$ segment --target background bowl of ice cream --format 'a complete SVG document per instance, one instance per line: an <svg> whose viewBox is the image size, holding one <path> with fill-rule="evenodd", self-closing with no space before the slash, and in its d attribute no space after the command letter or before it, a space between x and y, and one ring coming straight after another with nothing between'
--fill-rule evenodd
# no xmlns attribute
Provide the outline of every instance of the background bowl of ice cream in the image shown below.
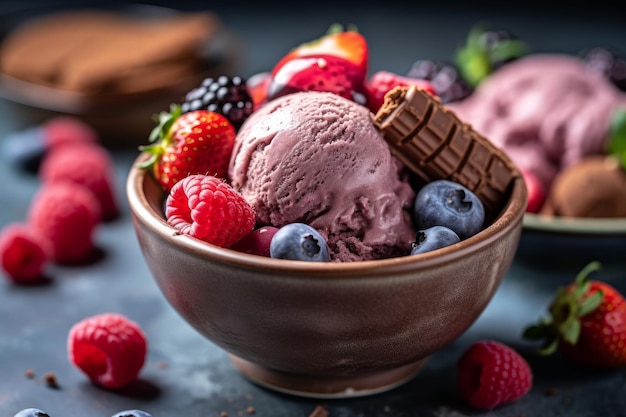
<svg viewBox="0 0 626 417"><path fill-rule="evenodd" d="M141 154L132 166L127 179L127 196L137 237L146 262L164 296L184 319L209 340L228 352L235 367L253 381L280 391L307 396L328 398L376 393L398 386L418 372L430 355L453 341L466 331L487 306L512 262L519 241L526 202L526 188L520 176L516 177L501 208L486 228L475 235L454 245L420 255L351 262L309 262L274 259L214 246L186 235L175 234L163 216L164 191L150 173L138 167L148 156Z"/></svg>
<svg viewBox="0 0 626 417"><path fill-rule="evenodd" d="M525 56L507 64L484 80L470 97L449 106L461 117L503 149L528 177L529 182L537 193L529 192L529 199L535 202L524 218L524 231L520 252L527 259L532 260L584 258L588 260L604 260L608 254L620 252L626 242L626 174L607 153L611 148L611 139L624 134L626 118L621 114L626 108L626 92L609 79L609 74L602 72L598 62L562 53L543 53ZM616 71L615 75L623 79L623 71Z"/></svg>

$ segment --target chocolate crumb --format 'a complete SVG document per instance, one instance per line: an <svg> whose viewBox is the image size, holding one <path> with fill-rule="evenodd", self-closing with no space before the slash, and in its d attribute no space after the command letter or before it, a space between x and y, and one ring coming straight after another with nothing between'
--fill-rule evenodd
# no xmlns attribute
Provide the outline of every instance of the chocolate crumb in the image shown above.
<svg viewBox="0 0 626 417"><path fill-rule="evenodd" d="M254 414L255 412L255 411L254 407L250 406L248 408L247 406L246 412L249 414Z"/></svg>
<svg viewBox="0 0 626 417"><path fill-rule="evenodd" d="M328 417L329 414L325 407L322 405L317 405L310 415L308 416L311 417Z"/></svg>
<svg viewBox="0 0 626 417"><path fill-rule="evenodd" d="M565 397L562 399L562 403L565 405L569 405L571 402L571 398L569 397Z"/></svg>
<svg viewBox="0 0 626 417"><path fill-rule="evenodd" d="M227 417L228 415L229 414L225 411L223 411L220 413L220 417Z"/></svg>
<svg viewBox="0 0 626 417"><path fill-rule="evenodd" d="M60 388L60 387L56 378L56 375L52 372L47 372L49 373L45 374L44 379L45 382L48 387L56 389Z"/></svg>
<svg viewBox="0 0 626 417"><path fill-rule="evenodd" d="M25 376L29 379L33 379L35 376L35 372L31 369L27 369L25 372Z"/></svg>

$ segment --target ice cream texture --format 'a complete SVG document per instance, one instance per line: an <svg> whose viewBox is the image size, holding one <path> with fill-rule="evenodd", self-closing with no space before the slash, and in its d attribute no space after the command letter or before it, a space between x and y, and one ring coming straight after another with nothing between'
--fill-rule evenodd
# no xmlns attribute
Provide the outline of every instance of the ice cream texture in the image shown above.
<svg viewBox="0 0 626 417"><path fill-rule="evenodd" d="M604 153L612 114L617 108L626 108L626 95L606 80L588 70L584 62L577 57L563 54L532 54L519 59L506 65L483 81L469 98L458 103L452 103L448 106L460 117L504 150L521 169L533 172L540 180L545 188L549 189L557 173L579 162L588 156Z"/></svg>
<svg viewBox="0 0 626 417"><path fill-rule="evenodd" d="M302 222L313 226L327 239L332 261L345 262L409 255L416 231L410 213L416 193L407 180L405 168L391 153L381 133L372 123L372 115L367 108L332 93L311 91L291 94L273 100L254 112L242 126L237 135L229 169L230 184L255 208L258 226L268 225L279 227L289 223Z"/></svg>

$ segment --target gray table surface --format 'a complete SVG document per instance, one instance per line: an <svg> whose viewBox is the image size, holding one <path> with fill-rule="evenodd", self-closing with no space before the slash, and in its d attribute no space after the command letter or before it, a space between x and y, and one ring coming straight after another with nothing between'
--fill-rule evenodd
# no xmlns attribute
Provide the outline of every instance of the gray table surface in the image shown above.
<svg viewBox="0 0 626 417"><path fill-rule="evenodd" d="M132 227L124 192L127 172L137 153L136 148L111 149L116 164L116 190L123 211L119 220L101 225L95 239L104 256L95 265L75 267L50 266L48 284L24 288L0 279L0 417L9 417L22 408L37 407L48 411L51 416L109 416L122 409L139 408L151 412L155 417L184 416L243 416L251 406L257 416L288 417L308 416L317 404L325 404L333 417L417 416L450 417L478 416L501 417L565 416L580 417L603 416L609 417L626 416L626 371L595 372L577 368L559 357L541 358L534 354L533 347L521 339L522 329L544 315L548 303L557 287L568 283L587 262L598 259L605 267L595 275L626 292L626 238L584 238L535 234L525 231L515 260L489 306L472 327L455 342L433 355L421 373L404 385L386 393L364 398L333 400L305 399L277 393L250 383L233 368L224 352L198 334L168 305L155 284L143 260ZM220 11L227 25L237 31L247 43L249 60L241 71L245 76L268 68L299 39L313 39L335 21L357 24L370 41L372 70L386 69L403 73L417 57L448 58L474 22L488 20L492 26L510 30L535 46L535 51L576 52L587 46L604 45L626 48L626 24L610 17L503 11L495 9L463 10L411 7L321 10L312 7L296 16L286 9L251 12L224 7ZM107 311L121 312L139 322L149 338L149 354L138 381L118 392L105 391L93 385L67 361L66 338L70 327L85 316ZM466 408L456 394L455 363L463 351L474 341L491 338L510 344L528 358L535 376L532 392L517 402L485 413ZM36 177L16 169L0 154L0 227L23 219L39 183ZM10 106L0 102L0 138L27 126L28 122L12 114ZM55 390L44 383L44 374L54 372L60 386ZM36 373L33 379L26 378L28 368Z"/></svg>

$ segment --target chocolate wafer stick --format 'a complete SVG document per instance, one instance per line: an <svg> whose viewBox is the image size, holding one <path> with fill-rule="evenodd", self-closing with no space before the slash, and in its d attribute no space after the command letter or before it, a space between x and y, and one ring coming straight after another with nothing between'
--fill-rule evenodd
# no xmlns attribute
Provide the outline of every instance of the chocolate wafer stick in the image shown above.
<svg viewBox="0 0 626 417"><path fill-rule="evenodd" d="M521 174L504 152L445 107L438 98L414 86L408 87L396 87L386 94L384 103L374 117L374 123L382 132L391 149L392 153L424 181L428 182L439 179L448 179L459 183L471 190L481 199L488 214L493 215L503 207L513 180Z"/></svg>

